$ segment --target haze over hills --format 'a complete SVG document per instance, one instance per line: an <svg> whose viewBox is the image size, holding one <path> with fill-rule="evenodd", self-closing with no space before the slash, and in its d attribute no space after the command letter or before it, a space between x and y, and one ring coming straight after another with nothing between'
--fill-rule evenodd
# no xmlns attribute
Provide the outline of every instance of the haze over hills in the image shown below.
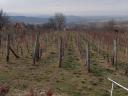
<svg viewBox="0 0 128 96"><path fill-rule="evenodd" d="M48 20L48 18L44 17L43 18L37 17L33 17L19 16L10 16L10 20L13 22L22 22L32 24L39 24L46 23Z"/></svg>
<svg viewBox="0 0 128 96"><path fill-rule="evenodd" d="M117 21L128 21L128 16L66 16L66 19L68 24L72 23L77 24L83 24L91 22L103 22L108 21L113 19ZM43 15L45 16L41 15L43 16L9 16L11 21L14 22L22 22L32 24L43 24L47 22L48 22L48 21L51 16Z"/></svg>

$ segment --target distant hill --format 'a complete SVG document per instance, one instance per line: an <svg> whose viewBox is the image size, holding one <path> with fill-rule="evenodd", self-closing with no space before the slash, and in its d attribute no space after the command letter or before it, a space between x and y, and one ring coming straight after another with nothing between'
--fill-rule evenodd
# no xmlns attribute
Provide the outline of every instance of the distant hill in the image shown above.
<svg viewBox="0 0 128 96"><path fill-rule="evenodd" d="M10 16L10 20L13 22L22 22L32 24L40 24L48 22L48 18L44 17L46 18L35 17L31 17L21 16Z"/></svg>
<svg viewBox="0 0 128 96"><path fill-rule="evenodd" d="M67 19L68 23L72 23L70 22L75 23L83 24L93 22L105 22L110 20L121 21L128 21L128 16L112 17L113 16L84 16L86 17L78 16L68 16Z"/></svg>
<svg viewBox="0 0 128 96"><path fill-rule="evenodd" d="M113 19L117 21L128 21L128 16L118 17L104 16L68 16L66 17L67 21L68 24L72 23L79 24L83 24L91 22L103 22L108 21ZM48 22L49 16L45 17L47 16L39 16L35 17L23 16L10 16L10 20L13 22L21 22L33 24L42 24Z"/></svg>

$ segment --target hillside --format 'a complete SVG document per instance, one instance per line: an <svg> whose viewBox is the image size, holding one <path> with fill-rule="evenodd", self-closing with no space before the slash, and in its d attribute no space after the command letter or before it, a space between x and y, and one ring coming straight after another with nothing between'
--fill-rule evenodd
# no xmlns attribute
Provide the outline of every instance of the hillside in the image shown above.
<svg viewBox="0 0 128 96"><path fill-rule="evenodd" d="M92 22L104 22L114 19L116 21L128 21L128 17L126 16L118 16L120 17L112 16L66 16L67 24L73 23L74 24L84 24ZM36 17L32 16L34 17L26 16L10 16L10 20L13 22L21 22L33 24L42 24L48 22L48 19L51 17L49 16L36 16L38 17L34 16Z"/></svg>
<svg viewBox="0 0 128 96"><path fill-rule="evenodd" d="M9 17L12 22L22 22L32 24L38 24L47 23L48 22L48 18L43 18L37 17L33 17L19 16L11 16Z"/></svg>
<svg viewBox="0 0 128 96"><path fill-rule="evenodd" d="M106 79L109 77L121 84L125 86L128 86L128 77L124 74L124 70L120 69L121 70L115 70L115 68L110 64L112 63L107 62L105 55L106 51L102 54L102 48L100 51L100 55L95 47L92 43L91 48L91 72L90 74L87 70L87 66L85 62L85 56L83 52L87 45L87 38L84 37L85 33L80 31L79 35L75 32L66 32L61 34L64 38L65 45L64 49L64 53L63 62L62 68L59 68L59 44L58 40L60 39L57 37L61 35L57 32L47 33L48 32L44 33L40 36L40 43L43 49L43 53L41 58L39 62L34 66L32 62L32 55L31 57L32 51L32 43L31 39L29 39L24 42L20 43L21 44L22 51L20 48L16 51L20 57L21 58L17 59L11 54L10 59L11 60L7 63L5 59L6 49L3 47L1 47L0 52L0 84L4 84L9 86L10 88L10 92L9 90L8 96L18 96L19 93L22 96L26 96L30 89L32 89L37 92L39 93L45 90L47 90L51 89L54 94L59 94L54 96L110 96L110 94L111 82ZM114 92L114 96L127 96L128 94L127 92L122 89L118 87L115 87ZM17 40L11 48L15 49L19 41ZM27 48L26 43L30 45L28 45L29 50L25 48Z"/></svg>

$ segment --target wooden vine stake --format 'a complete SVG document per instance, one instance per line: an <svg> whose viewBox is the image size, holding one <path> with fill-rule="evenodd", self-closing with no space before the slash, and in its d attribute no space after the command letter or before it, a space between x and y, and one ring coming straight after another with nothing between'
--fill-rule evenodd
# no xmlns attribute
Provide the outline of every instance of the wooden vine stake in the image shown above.
<svg viewBox="0 0 128 96"><path fill-rule="evenodd" d="M86 61L87 69L89 73L91 72L90 59L90 48L89 43L87 43L86 48Z"/></svg>
<svg viewBox="0 0 128 96"><path fill-rule="evenodd" d="M20 58L11 47L10 44L10 37L9 33L7 37L7 41L6 48L7 46L6 57L6 61L9 62L10 51L11 51L13 55L17 58Z"/></svg>
<svg viewBox="0 0 128 96"><path fill-rule="evenodd" d="M7 46L6 57L6 61L9 62L9 57L10 53L9 49L10 45L10 36L8 33L7 40L6 48Z"/></svg>
<svg viewBox="0 0 128 96"><path fill-rule="evenodd" d="M113 57L114 55L114 59L113 66L114 64L117 70L117 40L114 40L114 49L113 50L114 52Z"/></svg>
<svg viewBox="0 0 128 96"><path fill-rule="evenodd" d="M0 32L0 48L1 46L2 40L1 31Z"/></svg>
<svg viewBox="0 0 128 96"><path fill-rule="evenodd" d="M128 55L127 57L128 50L126 46L125 49L125 57L127 60Z"/></svg>
<svg viewBox="0 0 128 96"><path fill-rule="evenodd" d="M116 71L118 69L117 60L117 47L118 35L118 30L115 30L115 38L113 42L113 46L114 44L113 48L113 52L112 63L114 67L115 65Z"/></svg>
<svg viewBox="0 0 128 96"><path fill-rule="evenodd" d="M35 63L39 61L40 58L39 53L40 55L39 51L40 53L40 49L39 36L39 31L36 36L36 38L33 52L33 65L35 65Z"/></svg>
<svg viewBox="0 0 128 96"><path fill-rule="evenodd" d="M60 39L60 51L59 55L60 53L59 58L59 68L63 67L62 66L63 56L64 55L63 48L63 41L61 36Z"/></svg>

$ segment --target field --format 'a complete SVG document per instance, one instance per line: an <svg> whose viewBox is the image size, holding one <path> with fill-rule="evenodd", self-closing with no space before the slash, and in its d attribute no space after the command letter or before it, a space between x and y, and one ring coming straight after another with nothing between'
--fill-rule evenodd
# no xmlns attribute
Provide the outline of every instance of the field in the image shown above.
<svg viewBox="0 0 128 96"><path fill-rule="evenodd" d="M33 62L32 57L34 46L36 35L36 33L23 34L17 38L11 39L10 44L12 48L20 58L15 58L11 52L9 62L6 61L6 44L7 40L2 39L2 44L0 50L0 84L9 86L10 90L7 96L23 96L32 89L38 93L44 90L51 90L57 96L110 96L111 82L107 79L108 77L127 87L128 85L128 78L126 74L127 58L127 54L125 48L128 49L126 45L128 33L119 33L118 37L120 41L119 41L117 60L116 65L118 66L113 65L111 61L113 48L113 40L114 36L115 36L113 32L84 32L68 31L63 32L40 32L39 40L40 46L43 50L42 55L39 61L34 65ZM126 91L116 86L114 88L114 96L126 96L128 95L127 91ZM88 67L86 63L86 54L87 54L86 50L88 43L89 45L90 72L88 72ZM63 66L59 67L60 54L62 50L63 51L62 61L62 65ZM62 49L60 52L61 47L61 43L63 44ZM60 43L60 37L63 39ZM122 36L126 36L125 38Z"/></svg>

